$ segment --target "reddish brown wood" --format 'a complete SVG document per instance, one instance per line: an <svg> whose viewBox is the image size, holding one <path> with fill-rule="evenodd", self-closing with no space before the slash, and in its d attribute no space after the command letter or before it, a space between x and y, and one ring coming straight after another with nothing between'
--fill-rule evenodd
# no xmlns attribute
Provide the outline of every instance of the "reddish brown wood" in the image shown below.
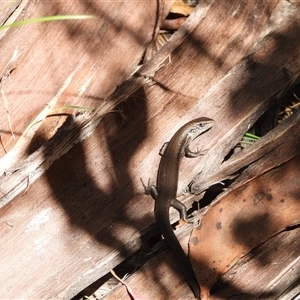
<svg viewBox="0 0 300 300"><path fill-rule="evenodd" d="M1 76L6 73L8 68L16 67L9 79L1 83L6 96L13 129L17 139L29 123L46 105L58 92L70 74L76 70L76 74L63 96L58 99L59 105L75 105L91 107L96 107L102 99L110 94L120 82L124 81L134 70L143 55L143 51L153 36L157 19L157 1L143 1L134 5L134 10L132 11L133 3L126 1L89 1L60 1L48 2L41 1L35 2L29 1L18 19L29 19L44 16L72 14L89 15L94 15L96 19L40 23L13 28L1 39L0 50L1 54L0 63ZM6 114L1 100L1 113L0 118L2 142L5 148L0 147L1 155L5 154L4 149L8 151L15 143L10 131ZM12 65L7 66L16 48L19 56Z"/></svg>
<svg viewBox="0 0 300 300"><path fill-rule="evenodd" d="M197 166L201 172L195 179L196 183L192 187L191 191L197 194L201 192L205 186L201 185L203 177L204 180L215 172L217 173L222 166L225 157L235 146L241 139L244 134L269 106L277 99L274 95L282 89L289 81L283 69L294 70L293 74L298 74L300 71L299 65L292 63L299 58L299 48L291 46L291 41L296 41L300 25L298 16L299 10L299 4L292 7L289 17L285 19L275 31L259 41L256 45L250 52L248 56L240 62L202 98L201 98L197 107L204 109L206 103L214 99L214 104L209 107L211 113L211 117L217 119L216 125L207 135L214 134L213 138L208 140L211 145L206 145L209 150L206 155L205 160L201 161ZM221 181L219 177L217 180L211 180L209 185ZM220 108L223 108L222 113L220 113ZM293 149L297 152L297 146ZM225 117L223 111L227 112ZM222 103L228 103L224 106Z"/></svg>
<svg viewBox="0 0 300 300"><path fill-rule="evenodd" d="M0 211L0 220L2 243L0 250L2 256L0 294L10 298L43 298L68 299L105 273L128 255L128 251L124 251L128 238L114 236L117 229L116 224L112 224L113 219L124 219L121 214L116 218L116 211L125 211L122 204L112 201L118 198L114 191L122 190L122 198L125 204L132 196L132 188L128 182L121 188L117 182L129 178L126 163L118 163L117 152L108 154L116 133L119 140L118 131L122 121L118 116L107 117L94 136L87 144L78 146L40 180L37 189L31 185L26 194L22 194ZM157 6L160 2L152 1L133 2L123 1L104 2L100 1L66 1L45 2L28 1L19 18L23 19L51 15L76 14L92 14L98 18L90 20L53 22L23 26L7 31L0 44L0 68L3 74L7 73L7 65L16 48L20 55L12 67L17 67L8 79L2 82L2 87L8 101L8 105L14 133L17 138L32 120L61 89L66 85L64 92L59 97L57 107L64 105L76 105L88 107L97 107L103 98L112 92L118 84L127 78L139 62L156 29L158 14L166 15L170 2L163 6L162 12ZM2 155L12 147L15 142L10 133L6 114L2 104L0 120L1 128ZM49 123L37 136L40 144L55 133L61 117L56 117L54 124ZM140 236L139 230L150 223L149 218L141 223L142 228L127 220L127 227L122 220L122 227L131 228L130 235L135 239ZM66 80L74 72L71 82L65 84ZM35 149L25 149L24 156ZM151 203L145 198L145 209ZM115 172L111 173L116 162L118 166ZM128 152L126 162L131 157L132 152ZM130 116L129 107L123 111ZM129 190L128 196L124 197L125 189ZM124 138L118 141L124 144ZM137 144L139 139L135 136Z"/></svg>
<svg viewBox="0 0 300 300"><path fill-rule="evenodd" d="M299 257L300 237L300 228L298 227L281 233L267 241L266 243L255 249L243 258L218 282L214 286L212 292L211 300L234 299L243 299L247 300L258 299L297 299L293 297L299 296L299 276L300 262Z"/></svg>
<svg viewBox="0 0 300 300"><path fill-rule="evenodd" d="M223 276L218 281L213 287L211 291L210 300L220 300L227 299L248 300L264 298L269 299L283 299L288 300L296 296L299 292L299 257L300 229L296 227L272 237L265 243L254 249L242 258ZM154 260L150 261L137 272L131 276L125 281L131 288L142 295L147 299L194 299L187 285L178 280L178 276L174 276L174 272L180 273L180 265L174 258L172 253L165 251ZM106 299L108 300L119 299L130 299L124 286L115 289ZM179 239L184 244L186 241ZM184 232L183 227L179 231ZM171 280L172 284L168 284Z"/></svg>
<svg viewBox="0 0 300 300"><path fill-rule="evenodd" d="M228 192L250 180L273 168L283 164L291 159L299 153L300 142L296 135L292 135L287 139L291 132L298 132L300 129L300 113L298 111L289 118L285 120L275 128L256 142L243 150L232 155L229 159L222 163L220 167L211 171L211 173L202 180L193 185L194 190L199 187L200 191L205 189L210 186L232 176L232 174L236 174L232 177L238 176L238 171L240 171L240 175L227 191ZM246 165L247 167L245 170L241 171Z"/></svg>
<svg viewBox="0 0 300 300"><path fill-rule="evenodd" d="M1 12L0 17L0 25L2 26L9 18L17 8L19 5L21 1L22 0L18 0L16 1L10 1L2 2L0 5Z"/></svg>
<svg viewBox="0 0 300 300"><path fill-rule="evenodd" d="M177 261L173 253L169 249L161 250L163 249L158 249L161 253L156 256L155 259L150 260L137 272L130 276L126 282L133 290L142 295L143 299L178 299L195 300L194 296L184 278L181 262ZM175 232L185 251L187 251L188 234L193 226L190 225L185 225L176 229ZM112 300L116 299L125 300L129 299L128 293L124 287L119 287L105 298L107 300Z"/></svg>
<svg viewBox="0 0 300 300"><path fill-rule="evenodd" d="M300 209L299 195L300 191L300 181L299 177L300 169L298 162L300 158L299 150L298 155L288 161L288 162L269 171L249 182L237 188L231 190L212 203L203 216L201 220L201 225L192 232L190 246L190 256L194 266L196 275L202 289L202 299L208 299L209 290L219 277L226 273L241 257L279 233L290 227L295 226L300 224L300 216L298 212ZM264 269L259 272L264 273Z"/></svg>
<svg viewBox="0 0 300 300"><path fill-rule="evenodd" d="M240 81L229 82L214 89L205 97L207 91L213 86L244 56L258 36L260 30L278 1L235 1L228 5L226 1L209 1L200 3L183 27L172 37L174 44L178 45L176 49L171 49L165 59L163 67L156 73L153 80L157 83L149 87L146 91L151 111L157 111L155 118L151 119L149 137L152 144L157 142L158 146L171 137L178 127L191 119L201 116L211 117L217 121L213 129L198 141L197 147L203 147L214 150L207 153L205 160L186 160L181 169L182 174L196 174L206 167L210 169L218 167L229 150L225 145L233 147L247 129L241 128L244 132L235 138L230 130L238 120L244 120L254 102L249 100L249 94L246 102L235 96L241 92L251 74L251 69L244 79L240 72L238 76ZM190 181L190 177L181 176L179 184L179 191L184 190ZM167 52L168 46L157 55ZM162 136L160 141L153 138L157 136ZM185 36L183 40L178 39L181 35ZM223 153L216 157L215 153ZM259 20L255 17L260 14ZM263 97L258 97L260 102ZM156 162L160 161L158 156Z"/></svg>
<svg viewBox="0 0 300 300"><path fill-rule="evenodd" d="M156 71L161 61L166 63L154 80L158 85L148 88L149 103L142 98L130 100L119 106L126 120L116 113L104 117L92 137L77 145L52 166L43 176L30 187L25 195L20 195L2 209L0 223L3 231L0 257L7 257L8 252L13 259L6 260L0 271L5 284L0 284L0 293L9 297L70 298L87 285L103 275L138 248L141 244L140 237L153 222L153 201L143 195L139 177L155 177L159 160L158 149L187 120L199 115L214 116L217 121L214 131L207 136L204 143L207 148L220 139L215 155L224 143L224 132L232 128L238 120L242 120L251 103L246 105L241 114L233 118L234 105L243 106L250 98L230 98L218 93L207 102L197 100L212 84L217 82L244 54L254 41L269 13L277 1L232 1L232 8L224 7L216 0L211 6L198 9L168 45L147 65L141 69L141 74L152 68ZM43 93L49 94L49 100L55 95L69 74L79 65L79 69L70 86L60 99L62 103L74 103L87 106L97 105L102 97L109 94L115 86L127 77L137 63L143 49L152 36L157 11L148 4L156 4L150 1L130 9L130 17L122 15L123 9L129 10L130 0L123 3L105 2L105 9L101 10L105 17L114 16L110 21L123 22L121 26L112 26L113 31L117 29L117 40L111 38L108 24L101 19L95 30L104 30L95 44L90 45L87 37L94 34L85 31L87 25L83 22L65 28L61 22L58 37L51 32L52 27L46 23L27 43L35 45L37 38L45 37L54 42L36 53L24 48L25 61L35 75L22 80L25 68L21 66L16 75L21 88L18 93L22 104L23 98L39 100ZM246 31L245 35L250 38L245 41L234 40L239 46L233 56L228 54L229 45L234 46L227 33L221 34L222 21L224 28ZM281 52L291 57L284 57L270 70L278 75L284 61L290 63L299 57L295 46L285 44ZM179 186L184 186L199 169L195 165L199 162L184 160L183 173L189 174ZM60 44L65 41L65 33L72 43L64 46L62 55L47 69L51 56L50 50L60 49ZM5 65L15 48L20 31L11 35L13 43L6 43L7 47L1 66ZM44 11L45 7L35 2L29 5L26 16L35 17L35 6L45 13L57 12L60 6ZM28 90L35 88L35 84L41 73L41 69L45 71L44 89L36 90L28 94ZM213 15L215 24L220 24L218 39L211 40L213 29L208 26ZM89 78L93 80L84 92L86 101L78 97L78 91ZM280 79L271 84L266 92L255 100L260 101L284 80ZM138 25L135 36L129 30L126 21ZM26 115L34 117L39 107L32 107L25 111ZM264 59L270 55L272 49L271 45L259 54ZM13 124L20 131L26 127L19 118ZM41 65L32 59L44 54L46 58ZM109 50L120 45L124 47L121 53ZM146 23L149 31L139 39L138 33L142 33ZM23 111L14 102L11 112ZM182 72L183 77L174 82L174 74ZM82 31L81 41L74 38L74 34ZM11 146L13 142L7 133L6 145ZM67 66L60 71L59 65L67 61ZM243 79L235 93L243 89ZM173 67L166 60L170 53ZM13 90L10 86L6 93L11 96ZM138 44L126 49L126 43ZM293 29L290 43L295 43ZM212 70L209 77L205 77L206 70ZM103 40L107 42L106 47L102 48ZM198 48L201 42L207 47ZM67 12L72 12L72 7L67 7ZM204 56L203 61L199 61L199 55ZM184 68L190 59L189 68ZM6 36L3 41L8 41L10 37ZM242 27L241 20L247 20ZM141 19L149 22L138 23ZM29 32L25 27L24 36ZM253 20L253 10L257 12ZM94 11L89 7L86 12ZM111 8L113 12L105 14ZM229 19L233 15L237 19ZM232 141L237 140L237 134Z"/></svg>

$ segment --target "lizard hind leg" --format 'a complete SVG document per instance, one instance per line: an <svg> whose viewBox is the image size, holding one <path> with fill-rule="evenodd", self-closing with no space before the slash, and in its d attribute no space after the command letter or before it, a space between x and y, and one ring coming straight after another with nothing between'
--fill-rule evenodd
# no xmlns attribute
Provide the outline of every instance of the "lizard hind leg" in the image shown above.
<svg viewBox="0 0 300 300"><path fill-rule="evenodd" d="M175 198L174 197L171 201L171 206L176 209L179 213L180 214L180 218L184 221L188 223L193 223L193 218L188 218L187 215L187 209L185 205L181 202Z"/></svg>
<svg viewBox="0 0 300 300"><path fill-rule="evenodd" d="M157 198L157 190L156 186L150 183L150 179L149 177L147 186L143 181L141 177L140 179L142 184L144 188L146 196L147 195L151 195L154 200L158 199Z"/></svg>

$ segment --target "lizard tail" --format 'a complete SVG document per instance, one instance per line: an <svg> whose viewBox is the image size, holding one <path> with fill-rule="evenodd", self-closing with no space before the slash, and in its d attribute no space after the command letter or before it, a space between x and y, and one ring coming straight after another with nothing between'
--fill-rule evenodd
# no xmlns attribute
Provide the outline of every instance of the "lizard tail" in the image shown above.
<svg viewBox="0 0 300 300"><path fill-rule="evenodd" d="M195 297L199 300L200 300L200 288L197 280L195 276L194 271L190 262L182 248L174 233L169 221L169 218L165 216L155 216L156 220L157 223L168 245L170 246L177 258L181 263L182 264L185 276L190 287L193 292Z"/></svg>

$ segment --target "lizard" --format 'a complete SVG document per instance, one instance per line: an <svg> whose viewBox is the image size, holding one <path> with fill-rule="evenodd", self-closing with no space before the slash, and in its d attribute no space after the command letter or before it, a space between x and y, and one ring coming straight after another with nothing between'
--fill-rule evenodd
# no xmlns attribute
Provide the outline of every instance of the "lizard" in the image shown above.
<svg viewBox="0 0 300 300"><path fill-rule="evenodd" d="M178 185L179 169L180 162L183 156L190 157L195 157L202 155L207 151L201 151L201 150L194 152L190 150L189 145L194 139L211 128L214 124L214 120L204 117L200 117L189 122L182 126L174 135L169 142L164 144L160 151L160 155L162 155L158 171L157 180L157 185L151 185L149 180L147 187L141 179L143 186L145 190L145 194L150 195L155 199L155 207L154 211L155 221L167 243L181 262L184 268L185 275L188 283L196 298L200 300L200 289L191 264L175 235L169 220L169 208L172 206L179 211L181 219L189 223L190 223L187 217L187 211L185 205L176 199Z"/></svg>

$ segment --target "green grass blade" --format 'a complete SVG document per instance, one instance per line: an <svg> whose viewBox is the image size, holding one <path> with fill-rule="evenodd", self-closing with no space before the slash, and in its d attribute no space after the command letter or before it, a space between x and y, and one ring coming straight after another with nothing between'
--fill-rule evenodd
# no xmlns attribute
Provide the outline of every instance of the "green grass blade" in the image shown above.
<svg viewBox="0 0 300 300"><path fill-rule="evenodd" d="M73 105L65 105L67 106L63 106L55 108L51 111L52 113L58 111L70 109L75 109L82 110L93 111L96 109L89 107L85 107Z"/></svg>
<svg viewBox="0 0 300 300"><path fill-rule="evenodd" d="M37 18L29 19L21 21L18 21L11 24L5 25L0 27L0 30L3 30L8 28L17 27L21 26L35 23L48 22L54 21L69 20L79 20L92 19L96 17L97 16L91 15L58 15L56 16L49 16Z"/></svg>

